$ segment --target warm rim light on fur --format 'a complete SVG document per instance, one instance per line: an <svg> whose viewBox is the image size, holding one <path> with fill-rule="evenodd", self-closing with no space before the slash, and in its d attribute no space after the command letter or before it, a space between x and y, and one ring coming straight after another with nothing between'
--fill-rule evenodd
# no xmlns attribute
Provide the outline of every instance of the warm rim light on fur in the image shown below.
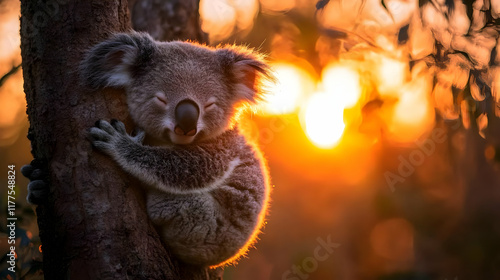
<svg viewBox="0 0 500 280"><path fill-rule="evenodd" d="M223 267L232 265L236 265L239 260L247 256L248 252L251 247L256 248L255 245L259 239L259 235L262 234L264 228L266 224L266 218L269 213L269 205L271 201L270 195L272 191L272 188L269 171L267 160L265 159L263 154L258 147L257 143L250 141L248 137L244 135L247 140L247 142L252 148L256 157L260 159L261 166L261 170L263 170L265 177L265 189L266 191L264 205L263 209L258 218L257 224L256 228L257 228L249 238L244 246L239 250L237 254L232 257L224 262L210 267L211 268Z"/></svg>

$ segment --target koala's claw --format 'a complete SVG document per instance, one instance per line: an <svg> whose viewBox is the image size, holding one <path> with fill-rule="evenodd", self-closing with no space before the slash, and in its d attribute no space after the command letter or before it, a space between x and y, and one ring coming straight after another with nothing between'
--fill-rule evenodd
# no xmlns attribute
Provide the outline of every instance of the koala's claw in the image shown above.
<svg viewBox="0 0 500 280"><path fill-rule="evenodd" d="M108 122L104 120L99 120L96 124L96 126L94 127L98 128L112 136L116 134L118 132L122 132L118 130L114 127L118 124L116 123L122 123L116 120L112 120L111 123ZM121 134L125 134L127 132L125 132ZM123 126L123 123L122 124ZM115 125L112 125L113 124Z"/></svg>
<svg viewBox="0 0 500 280"><path fill-rule="evenodd" d="M45 181L41 180L33 180L35 181L31 181L28 185L28 194L26 198L29 203L37 205L41 204L46 201L47 201L49 195L50 189L49 191L49 186Z"/></svg>
<svg viewBox="0 0 500 280"><path fill-rule="evenodd" d="M94 147L100 150L105 152L111 150L113 147L112 143L116 133L114 128L106 121L101 120L96 122L96 126L91 128L89 131L89 135L91 136L91 142Z"/></svg>
<svg viewBox="0 0 500 280"><path fill-rule="evenodd" d="M126 128L125 130L125 125L120 121L114 119L109 122L108 122L104 120L99 120L95 123L95 127L91 127L91 136L96 136L100 137L104 135L104 133L100 133L97 131L101 131L104 132L109 135L112 136L116 135L118 133L123 135L127 135Z"/></svg>
<svg viewBox="0 0 500 280"><path fill-rule="evenodd" d="M31 181L28 185L28 191L27 200L29 203L37 205L46 202L48 198L50 192L49 185L46 181L47 177L47 172L43 169L44 167L41 163L36 160L32 160L31 164L23 166L21 169L21 173Z"/></svg>
<svg viewBox="0 0 500 280"><path fill-rule="evenodd" d="M22 175L26 177L27 178L31 178L31 175L35 169L32 165L28 164L29 165L22 166L20 172L21 170Z"/></svg>
<svg viewBox="0 0 500 280"><path fill-rule="evenodd" d="M112 119L110 123L116 131L120 133L125 135L127 134L125 126L122 122L115 119Z"/></svg>
<svg viewBox="0 0 500 280"><path fill-rule="evenodd" d="M145 131L139 128L137 128L133 131L133 135L134 135L132 138L134 141L135 142L142 144L145 137Z"/></svg>
<svg viewBox="0 0 500 280"><path fill-rule="evenodd" d="M92 145L98 149L111 155L114 149L124 141L129 141L138 143L142 143L145 133L142 131L138 132L136 136L133 137L127 134L125 126L122 122L114 119L109 122L104 120L100 120L96 122L96 126L91 128L89 132L91 138Z"/></svg>

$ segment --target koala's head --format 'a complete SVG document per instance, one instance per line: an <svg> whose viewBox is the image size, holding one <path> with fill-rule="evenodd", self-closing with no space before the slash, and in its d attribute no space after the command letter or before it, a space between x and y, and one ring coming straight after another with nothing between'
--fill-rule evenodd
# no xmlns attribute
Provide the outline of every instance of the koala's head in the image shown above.
<svg viewBox="0 0 500 280"><path fill-rule="evenodd" d="M254 103L260 99L260 78L269 77L269 69L259 56L244 48L232 46L221 48L213 48L185 42L156 42L148 34L135 32L118 34L92 48L81 63L80 70L82 79L86 85L95 89L105 87L124 87L127 94L127 102L132 119L151 137L166 143L187 144L217 136L229 128L237 107L243 102Z"/></svg>

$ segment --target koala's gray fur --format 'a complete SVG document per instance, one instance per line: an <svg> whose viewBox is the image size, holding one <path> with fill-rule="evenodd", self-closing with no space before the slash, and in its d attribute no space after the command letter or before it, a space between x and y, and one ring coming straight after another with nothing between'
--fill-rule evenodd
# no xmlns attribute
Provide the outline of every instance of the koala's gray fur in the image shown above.
<svg viewBox="0 0 500 280"><path fill-rule="evenodd" d="M259 56L244 48L231 46L216 49L185 42L156 42L146 33L118 34L92 48L83 61L80 68L83 80L90 88L113 87L125 87L130 115L142 132L133 137L127 134L123 123L116 121L109 122L101 120L90 131L94 146L110 156L126 171L142 181L146 189L147 209L149 216L158 229L164 243L178 258L188 263L206 266L216 266L228 263L240 257L254 241L262 225L266 212L269 193L269 181L266 167L258 149L248 143L232 120L240 103L253 103L259 99L260 78L269 76L269 69ZM189 136L176 133L176 106L186 98L199 109L199 118L196 124L195 135ZM144 135L149 145L142 145Z"/></svg>

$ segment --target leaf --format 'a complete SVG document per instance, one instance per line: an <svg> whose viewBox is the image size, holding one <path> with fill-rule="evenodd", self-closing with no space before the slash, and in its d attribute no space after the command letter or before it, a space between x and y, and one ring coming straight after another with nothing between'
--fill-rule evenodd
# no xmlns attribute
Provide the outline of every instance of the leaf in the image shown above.
<svg viewBox="0 0 500 280"><path fill-rule="evenodd" d="M487 115L486 113L482 113L484 114L480 114L476 119L476 122L478 127L479 133L482 138L486 138L485 133L485 131L488 125L488 120Z"/></svg>
<svg viewBox="0 0 500 280"><path fill-rule="evenodd" d="M12 67L10 71L3 75L0 79L0 87L2 86L9 76L10 76L16 73L19 68L20 68L22 64L18 64L20 65L14 66Z"/></svg>
<svg viewBox="0 0 500 280"><path fill-rule="evenodd" d="M317 2L316 5L316 9L318 10L322 9L328 4L330 0L321 0Z"/></svg>
<svg viewBox="0 0 500 280"><path fill-rule="evenodd" d="M377 138L383 129L383 124L384 122L380 114L380 108L384 105L384 101L380 99L374 99L365 104L362 109L362 121L358 129L362 133L368 135L372 135Z"/></svg>
<svg viewBox="0 0 500 280"><path fill-rule="evenodd" d="M381 0L381 4L382 6L387 12L391 18L393 22L395 22L394 18L391 12L387 7L384 0Z"/></svg>
<svg viewBox="0 0 500 280"><path fill-rule="evenodd" d="M471 20L467 17L467 6L461 3L457 3L452 6L448 6L449 10L448 9L449 17L449 26L453 34L459 34L463 35L467 34L470 29L471 24Z"/></svg>
<svg viewBox="0 0 500 280"><path fill-rule="evenodd" d="M473 75L470 75L470 81L469 83L471 95L476 101L482 101L486 98L484 89L486 86L475 74L471 74Z"/></svg>
<svg viewBox="0 0 500 280"><path fill-rule="evenodd" d="M466 86L469 81L469 74L472 67L472 63L462 54L456 53L458 54L451 54L447 55L446 69L441 69L438 73L438 80L445 83L450 84L458 89L463 90Z"/></svg>
<svg viewBox="0 0 500 280"><path fill-rule="evenodd" d="M427 4L428 0L419 0L419 8L426 4Z"/></svg>
<svg viewBox="0 0 500 280"><path fill-rule="evenodd" d="M431 29L437 42L441 44L445 50L448 50L450 46L450 42L452 38L449 27L449 21L445 14L441 11L440 7L436 7L436 5L431 0L428 4L421 8L421 14L422 22L423 26L426 26Z"/></svg>
<svg viewBox="0 0 500 280"><path fill-rule="evenodd" d="M492 18L497 19L499 19L500 17L500 2L496 0L492 0L491 2L490 0L490 6L491 4L490 10Z"/></svg>
<svg viewBox="0 0 500 280"><path fill-rule="evenodd" d="M327 36L336 39L346 39L348 36L347 32L342 31L337 29L333 29L332 28L328 29L325 29L321 31Z"/></svg>
<svg viewBox="0 0 500 280"><path fill-rule="evenodd" d="M445 0L445 5L448 7L448 11L450 14L454 11L455 7L455 1L453 0Z"/></svg>
<svg viewBox="0 0 500 280"><path fill-rule="evenodd" d="M409 50L412 60L417 60L422 59L427 56L433 53L435 49L435 39L431 30L428 26L423 26L422 20L420 16L414 15L412 18L408 31L409 35Z"/></svg>
<svg viewBox="0 0 500 280"><path fill-rule="evenodd" d="M491 67L492 76L493 78L491 84L492 94L494 106L494 111L496 116L500 118L500 68L498 67L493 67L492 69Z"/></svg>
<svg viewBox="0 0 500 280"><path fill-rule="evenodd" d="M473 5L474 1L462 1L462 3L466 6L466 10L468 18L472 21L473 13Z"/></svg>
<svg viewBox="0 0 500 280"><path fill-rule="evenodd" d="M408 32L409 28L409 24L406 25L400 28L398 35L398 44L402 45L406 43L408 41L409 37Z"/></svg>
<svg viewBox="0 0 500 280"><path fill-rule="evenodd" d="M461 113L462 121L464 128L469 129L470 127L470 111L469 113L470 107L467 100L462 100L461 105Z"/></svg>
<svg viewBox="0 0 500 280"><path fill-rule="evenodd" d="M497 63L498 57L497 46L496 46L492 49L490 57L490 61L489 66L493 66Z"/></svg>
<svg viewBox="0 0 500 280"><path fill-rule="evenodd" d="M486 13L483 11L479 9L473 9L471 4L470 9L470 16L469 13L469 6L467 6L467 14L469 18L471 21L471 31L478 31L482 29L485 26L487 22Z"/></svg>
<svg viewBox="0 0 500 280"><path fill-rule="evenodd" d="M451 42L451 47L457 51L466 53L473 64L475 69L483 70L487 68L490 62L491 56L491 52L496 43L495 38L491 37L487 34L483 34L483 33L474 34L474 36L454 36Z"/></svg>
<svg viewBox="0 0 500 280"><path fill-rule="evenodd" d="M369 114L381 108L384 103L384 101L380 99L373 99L365 104L362 109L362 113L365 114Z"/></svg>
<svg viewBox="0 0 500 280"><path fill-rule="evenodd" d="M440 114L444 119L450 120L454 120L458 118L459 114L455 107L454 101L453 97L451 84L446 84L439 81L435 86L433 92L434 99L436 108Z"/></svg>

